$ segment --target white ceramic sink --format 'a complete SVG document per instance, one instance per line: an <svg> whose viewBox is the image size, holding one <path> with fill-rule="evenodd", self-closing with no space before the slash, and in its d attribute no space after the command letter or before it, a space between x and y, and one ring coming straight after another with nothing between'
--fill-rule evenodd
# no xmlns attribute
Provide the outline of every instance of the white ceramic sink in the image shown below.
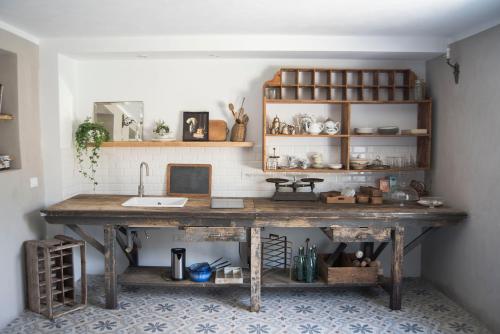
<svg viewBox="0 0 500 334"><path fill-rule="evenodd" d="M132 197L122 204L122 206L129 207L183 207L186 203L188 199L183 197Z"/></svg>

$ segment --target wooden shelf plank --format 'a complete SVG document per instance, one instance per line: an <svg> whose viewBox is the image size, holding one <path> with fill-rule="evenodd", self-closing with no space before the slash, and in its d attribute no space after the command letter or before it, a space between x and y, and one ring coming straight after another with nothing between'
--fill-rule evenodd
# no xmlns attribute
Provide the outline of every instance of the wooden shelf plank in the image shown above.
<svg viewBox="0 0 500 334"><path fill-rule="evenodd" d="M213 274L210 281L201 283L188 280L175 281L170 279L170 267L129 267L123 274L119 276L119 283L123 285L144 286L153 286L202 287L220 287L243 286L247 287L250 286L250 277L249 270L244 268L243 271L244 280L243 284L215 284ZM328 284L321 278L314 282L310 283L295 281L289 278L289 269L263 269L262 274L262 287L320 287L343 286L366 286L367 284L344 284L336 285ZM375 284L368 284L372 287Z"/></svg>
<svg viewBox="0 0 500 334"><path fill-rule="evenodd" d="M349 135L349 137L393 137L397 138L406 137L430 137L430 135L428 134L398 134L394 135L374 134L368 134L364 135L360 134L356 134L354 135Z"/></svg>
<svg viewBox="0 0 500 334"><path fill-rule="evenodd" d="M123 285L155 286L177 286L200 287L213 287L241 285L249 286L250 280L249 272L246 268L243 271L244 280L243 284L215 284L214 279L214 274L208 282L192 282L189 278L180 281L172 280L170 275L171 271L171 267L163 267L145 266L143 267L130 267L126 269L124 273L119 276L119 283Z"/></svg>
<svg viewBox="0 0 500 334"><path fill-rule="evenodd" d="M410 171L421 171L428 170L431 168L423 167L417 167L413 168L393 168L380 170L370 169L357 170L353 169L339 169L339 170L327 168L309 168L303 169L297 168L293 169L285 168L275 169L277 170L266 169L262 170L266 173L358 173L362 172L377 173L390 173Z"/></svg>
<svg viewBox="0 0 500 334"><path fill-rule="evenodd" d="M320 134L316 135L306 134L287 135L283 134L267 134L264 136L271 137L285 137L290 138L288 137L307 138L345 138L349 136L347 135L336 135Z"/></svg>
<svg viewBox="0 0 500 334"><path fill-rule="evenodd" d="M277 173L283 173L287 172L298 173L344 173L349 172L348 170L344 169L337 170L328 168L305 168L307 169L296 168L292 169L288 168L282 168L274 170L269 169L265 169L264 172Z"/></svg>
<svg viewBox="0 0 500 334"><path fill-rule="evenodd" d="M14 116L7 114L0 114L0 120L13 120L14 118Z"/></svg>
<svg viewBox="0 0 500 334"><path fill-rule="evenodd" d="M311 100L289 99L265 99L265 103L276 104L342 104L346 103L353 104L417 104L430 103L432 100L392 100L378 101L368 100L364 101L360 100Z"/></svg>
<svg viewBox="0 0 500 334"><path fill-rule="evenodd" d="M235 142L223 141L225 142L211 141L188 142L180 141L118 141L114 142L106 142L102 144L102 147L222 147L220 148L226 147L228 148L235 147L247 148L255 146L253 142Z"/></svg>

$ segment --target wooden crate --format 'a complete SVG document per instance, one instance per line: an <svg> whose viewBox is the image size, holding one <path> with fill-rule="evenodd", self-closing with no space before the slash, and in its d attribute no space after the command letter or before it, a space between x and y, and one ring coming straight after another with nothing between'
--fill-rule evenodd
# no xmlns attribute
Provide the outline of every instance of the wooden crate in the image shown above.
<svg viewBox="0 0 500 334"><path fill-rule="evenodd" d="M334 191L330 191L332 192L324 192L320 193L320 198L324 203L331 204L352 204L356 203L356 198L353 196L341 196L340 192Z"/></svg>
<svg viewBox="0 0 500 334"><path fill-rule="evenodd" d="M368 285L377 284L378 267L353 267L345 266L345 257L351 255L347 254L343 254L340 263L337 263L338 266L330 267L325 262L327 254L321 254L318 258L318 263L320 275L325 282L333 285L337 284Z"/></svg>
<svg viewBox="0 0 500 334"><path fill-rule="evenodd" d="M53 319L64 314L83 308L87 302L87 293L85 257L85 242L76 240L65 236L58 235L54 239L44 240L34 240L25 242L26 255L26 264L28 296L28 308L33 312L47 316L49 319ZM76 298L73 257L75 248L80 248L81 264L81 294L79 299Z"/></svg>
<svg viewBox="0 0 500 334"><path fill-rule="evenodd" d="M217 270L216 272L215 279L215 284L243 284L243 271L241 267L225 267L227 268L222 268Z"/></svg>

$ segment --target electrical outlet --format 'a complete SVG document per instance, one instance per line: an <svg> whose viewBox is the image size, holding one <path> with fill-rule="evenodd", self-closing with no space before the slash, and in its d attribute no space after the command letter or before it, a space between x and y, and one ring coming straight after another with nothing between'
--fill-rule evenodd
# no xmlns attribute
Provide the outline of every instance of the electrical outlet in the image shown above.
<svg viewBox="0 0 500 334"><path fill-rule="evenodd" d="M30 188L35 188L39 186L38 178L36 177L31 177L30 180Z"/></svg>

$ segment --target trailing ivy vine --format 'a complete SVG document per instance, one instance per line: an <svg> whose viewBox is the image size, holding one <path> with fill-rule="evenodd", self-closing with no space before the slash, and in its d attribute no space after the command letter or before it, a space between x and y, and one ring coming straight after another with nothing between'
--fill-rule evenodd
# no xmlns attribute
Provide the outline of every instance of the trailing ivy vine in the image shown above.
<svg viewBox="0 0 500 334"><path fill-rule="evenodd" d="M98 183L95 178L95 174L98 166L99 154L102 143L110 139L109 132L100 124L92 122L88 117L84 122L79 125L76 131L75 136L76 156L78 160L79 172L86 178L92 182L94 190Z"/></svg>

